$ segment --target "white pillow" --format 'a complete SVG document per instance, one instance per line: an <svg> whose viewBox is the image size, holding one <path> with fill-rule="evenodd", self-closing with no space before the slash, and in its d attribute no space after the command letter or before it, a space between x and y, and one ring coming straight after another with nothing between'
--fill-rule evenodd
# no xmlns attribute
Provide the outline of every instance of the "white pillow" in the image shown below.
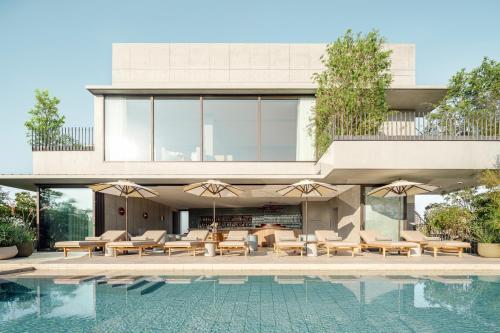
<svg viewBox="0 0 500 333"><path fill-rule="evenodd" d="M336 237L334 236L330 236L332 237L327 237L326 236L325 241L341 241L343 240L342 237L336 236Z"/></svg>
<svg viewBox="0 0 500 333"><path fill-rule="evenodd" d="M379 236L374 238L376 239L374 240L379 241L391 241L393 240L389 237L385 236Z"/></svg>
<svg viewBox="0 0 500 333"><path fill-rule="evenodd" d="M282 237L278 240L282 242L285 241L296 241L296 238L288 237Z"/></svg>

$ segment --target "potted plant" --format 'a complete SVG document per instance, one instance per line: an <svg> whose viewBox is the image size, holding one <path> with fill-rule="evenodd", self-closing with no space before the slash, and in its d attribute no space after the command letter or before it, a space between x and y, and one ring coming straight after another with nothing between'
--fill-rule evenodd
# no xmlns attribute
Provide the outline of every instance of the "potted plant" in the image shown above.
<svg viewBox="0 0 500 333"><path fill-rule="evenodd" d="M500 258L500 236L497 229L491 227L491 223L477 224L473 229L474 239L478 241L478 254L483 257L492 258Z"/></svg>
<svg viewBox="0 0 500 333"><path fill-rule="evenodd" d="M478 242L478 255L486 257L500 258L500 169L485 170L481 173L480 180L481 184L486 188L487 191L477 196L474 204L476 217L473 222L472 231L474 237Z"/></svg>
<svg viewBox="0 0 500 333"><path fill-rule="evenodd" d="M18 251L17 257L29 257L33 253L34 249L33 242L35 238L34 232L30 228L22 226L19 226L19 229L17 231L17 237L16 244Z"/></svg>
<svg viewBox="0 0 500 333"><path fill-rule="evenodd" d="M0 222L0 259L9 259L16 256L18 251L16 244L17 238L16 232L18 227L10 223Z"/></svg>

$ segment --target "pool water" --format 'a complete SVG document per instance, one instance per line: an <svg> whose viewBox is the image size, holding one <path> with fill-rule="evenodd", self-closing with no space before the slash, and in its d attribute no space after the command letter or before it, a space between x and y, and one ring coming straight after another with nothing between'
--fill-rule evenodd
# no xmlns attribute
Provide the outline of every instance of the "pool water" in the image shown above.
<svg viewBox="0 0 500 333"><path fill-rule="evenodd" d="M173 276L135 277L125 276L109 279L102 277L79 277L71 279L52 278L36 279L20 278L10 279L0 278L0 332L240 332L500 332L500 277L463 276L418 278L406 276L368 277L330 276Z"/></svg>

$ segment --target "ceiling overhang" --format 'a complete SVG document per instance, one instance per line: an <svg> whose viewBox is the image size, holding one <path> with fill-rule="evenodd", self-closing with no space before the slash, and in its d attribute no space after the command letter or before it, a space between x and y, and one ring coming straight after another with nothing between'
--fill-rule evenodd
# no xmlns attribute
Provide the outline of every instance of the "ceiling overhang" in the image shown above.
<svg viewBox="0 0 500 333"><path fill-rule="evenodd" d="M95 95L290 95L299 96L314 95L316 91L316 85L272 84L253 85L245 84L211 84L201 87L189 84L176 85L154 86L87 86L86 89ZM387 101L391 109L404 110L429 111L433 109L435 105L439 103L445 95L447 90L445 86L412 86L410 87L393 87L387 90Z"/></svg>

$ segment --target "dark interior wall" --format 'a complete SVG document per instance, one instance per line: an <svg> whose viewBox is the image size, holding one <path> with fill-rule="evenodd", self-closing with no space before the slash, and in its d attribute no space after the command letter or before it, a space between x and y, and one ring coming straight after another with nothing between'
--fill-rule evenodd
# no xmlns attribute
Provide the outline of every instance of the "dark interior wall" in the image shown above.
<svg viewBox="0 0 500 333"><path fill-rule="evenodd" d="M257 226L264 223L271 224L277 223L280 224L287 225L291 228L301 228L302 220L301 205L272 205L274 206L258 207L224 208L216 208L216 216L231 215L248 215L252 216L252 225ZM199 226L201 217L203 216L212 217L213 213L212 209L189 209L189 228L198 228Z"/></svg>
<svg viewBox="0 0 500 333"><path fill-rule="evenodd" d="M150 200L138 198L128 198L128 229L130 234L134 236L143 234L146 230L165 230L169 233L172 233L172 208ZM105 207L104 220L105 230L125 230L125 216L119 214L119 207L125 208L125 199L117 196L105 195L104 200ZM148 217L144 218L142 213L147 213Z"/></svg>

